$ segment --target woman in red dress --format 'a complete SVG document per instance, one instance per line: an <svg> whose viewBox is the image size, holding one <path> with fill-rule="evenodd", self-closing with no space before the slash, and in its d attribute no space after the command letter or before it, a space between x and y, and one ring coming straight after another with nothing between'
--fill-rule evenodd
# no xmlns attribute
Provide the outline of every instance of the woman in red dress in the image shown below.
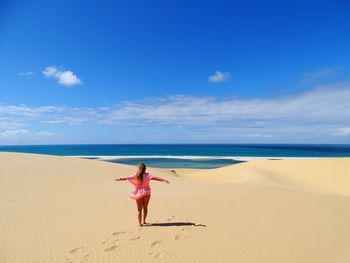
<svg viewBox="0 0 350 263"><path fill-rule="evenodd" d="M146 224L146 219L148 211L148 205L150 200L151 194L151 189L149 185L150 180L154 180L163 182L170 183L169 181L152 175L146 172L146 166L143 162L138 166L138 170L136 174L128 177L113 179L116 181L122 181L127 180L136 187L135 188L130 195L130 199L136 200L137 207L138 213L138 218L139 226L141 227ZM142 219L142 210L143 212L143 222Z"/></svg>

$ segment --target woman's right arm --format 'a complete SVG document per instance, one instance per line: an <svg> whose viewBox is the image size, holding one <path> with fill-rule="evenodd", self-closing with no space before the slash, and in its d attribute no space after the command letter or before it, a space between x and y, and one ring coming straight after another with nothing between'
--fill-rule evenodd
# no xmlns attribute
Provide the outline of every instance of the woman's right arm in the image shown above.
<svg viewBox="0 0 350 263"><path fill-rule="evenodd" d="M121 178L115 178L114 181L123 181L128 179L125 177L124 178L120 177Z"/></svg>

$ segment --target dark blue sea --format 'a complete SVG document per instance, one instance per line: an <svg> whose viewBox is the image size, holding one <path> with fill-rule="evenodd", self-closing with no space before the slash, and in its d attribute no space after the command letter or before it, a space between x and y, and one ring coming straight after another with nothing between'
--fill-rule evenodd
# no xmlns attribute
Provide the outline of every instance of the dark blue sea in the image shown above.
<svg viewBox="0 0 350 263"><path fill-rule="evenodd" d="M142 161L151 163L151 166L173 168L213 168L236 163L238 161L217 158L213 159L179 159L175 157L192 156L221 157L272 157L276 158L281 157L350 157L350 144L342 145L317 145L295 144L164 144L116 145L112 144L104 145L36 145L14 146L0 146L0 151L44 154L66 156L157 156L157 159L141 158L129 158L115 161L130 164L135 164ZM159 158L159 156L169 157L173 158Z"/></svg>

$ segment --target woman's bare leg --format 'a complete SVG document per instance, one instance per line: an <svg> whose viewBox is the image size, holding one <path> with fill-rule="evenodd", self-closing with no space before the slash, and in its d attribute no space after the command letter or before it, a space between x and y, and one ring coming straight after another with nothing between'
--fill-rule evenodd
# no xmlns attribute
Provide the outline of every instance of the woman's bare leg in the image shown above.
<svg viewBox="0 0 350 263"><path fill-rule="evenodd" d="M143 202L143 198L136 200L137 205L138 217L139 226L142 227L141 218L142 220L142 214Z"/></svg>
<svg viewBox="0 0 350 263"><path fill-rule="evenodd" d="M151 195L146 195L148 196L145 196L141 199L143 199L143 224L148 224L146 223L146 219L148 212L148 206L150 199Z"/></svg>

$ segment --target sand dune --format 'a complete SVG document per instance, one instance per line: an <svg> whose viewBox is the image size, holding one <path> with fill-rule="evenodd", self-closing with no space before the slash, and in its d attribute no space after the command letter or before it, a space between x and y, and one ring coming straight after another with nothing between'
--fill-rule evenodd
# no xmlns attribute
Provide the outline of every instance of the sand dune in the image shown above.
<svg viewBox="0 0 350 263"><path fill-rule="evenodd" d="M339 195L350 195L350 158L331 158L325 159L306 159L272 160L263 160L253 161L225 167L213 170L202 170L178 169L177 173L184 177L204 181L222 183L235 183L239 182L254 183L264 183L270 185L274 185L302 191L325 193Z"/></svg>
<svg viewBox="0 0 350 263"><path fill-rule="evenodd" d="M152 181L152 194L149 219L153 226L138 228L136 221L136 205L127 198L132 188L127 182L113 182L112 178L134 174L135 167L92 160L29 154L0 153L0 262L243 262L328 262L349 262L350 254L350 159L285 160L281 161L254 161L213 170L193 170L179 169L174 172L163 169L148 169L151 173L169 179L170 185Z"/></svg>

